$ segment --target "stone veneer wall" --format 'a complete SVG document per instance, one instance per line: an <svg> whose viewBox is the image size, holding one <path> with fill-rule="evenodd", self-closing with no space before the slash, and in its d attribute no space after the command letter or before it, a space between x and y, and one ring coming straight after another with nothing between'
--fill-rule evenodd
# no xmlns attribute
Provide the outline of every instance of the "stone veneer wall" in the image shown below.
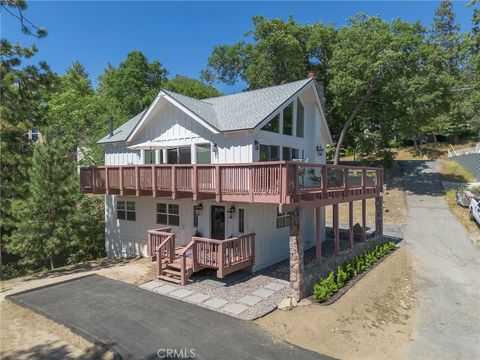
<svg viewBox="0 0 480 360"><path fill-rule="evenodd" d="M304 288L302 293L305 297L311 295L313 292L313 286L320 281L320 279L328 275L329 271L335 271L339 265L342 265L346 263L378 245L388 242L390 240L382 236L379 236L368 239L364 242L355 244L352 250L349 249L341 252L338 256L334 256L321 261L321 265L317 265L314 261L304 266L304 277L303 284Z"/></svg>

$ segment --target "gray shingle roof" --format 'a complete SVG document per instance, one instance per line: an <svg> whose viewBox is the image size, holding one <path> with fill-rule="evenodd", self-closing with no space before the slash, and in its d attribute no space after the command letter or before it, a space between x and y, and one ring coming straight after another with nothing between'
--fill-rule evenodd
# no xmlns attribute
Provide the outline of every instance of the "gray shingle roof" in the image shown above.
<svg viewBox="0 0 480 360"><path fill-rule="evenodd" d="M103 138L96 143L100 143L98 144L107 143L125 141L131 133L140 120L143 115L147 109L146 109L141 112L126 122L116 129L114 130L112 138L108 135Z"/></svg>
<svg viewBox="0 0 480 360"><path fill-rule="evenodd" d="M276 110L313 79L305 79L298 81L289 83L246 92L199 100L167 90L163 90L166 94L182 104L220 132L225 132L238 130L253 129L272 113ZM98 142L103 143L122 141L126 140L140 120L145 110L114 131L114 137L105 137Z"/></svg>

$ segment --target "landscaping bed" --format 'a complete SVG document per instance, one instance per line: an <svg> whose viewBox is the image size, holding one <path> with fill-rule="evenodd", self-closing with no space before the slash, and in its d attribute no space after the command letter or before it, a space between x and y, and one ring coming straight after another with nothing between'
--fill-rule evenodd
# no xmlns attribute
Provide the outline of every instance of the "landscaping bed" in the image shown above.
<svg viewBox="0 0 480 360"><path fill-rule="evenodd" d="M314 286L313 293L313 297L316 302L326 305L331 304L340 298L350 288L371 270L396 249L396 244L391 241L384 244L378 245L373 249L365 252L353 260L346 263L338 267L335 273L332 271L318 283Z"/></svg>

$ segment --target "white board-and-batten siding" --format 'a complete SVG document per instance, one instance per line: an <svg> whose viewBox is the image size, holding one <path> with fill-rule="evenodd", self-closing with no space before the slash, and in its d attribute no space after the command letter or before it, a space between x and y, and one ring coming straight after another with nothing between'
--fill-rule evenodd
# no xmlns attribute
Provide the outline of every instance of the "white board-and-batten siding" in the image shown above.
<svg viewBox="0 0 480 360"><path fill-rule="evenodd" d="M231 219L229 214L225 212L225 234L226 238L255 232L255 265L254 270L259 270L287 258L289 253L289 227L276 228L277 206L272 204L218 203L211 201L202 201L203 208L198 217L198 226L194 227L194 218L193 202L187 199L177 200L155 199L151 197L122 197L111 195L106 197L106 247L109 258L120 257L147 256L147 230L169 226L176 233L176 245L186 245L197 232L206 238L211 236L211 206L224 206L227 211L233 204L236 210ZM156 223L156 203L179 204L180 226L173 226ZM306 249L315 245L314 222L314 209L304 210L304 235ZM117 200L135 201L136 221L116 219L116 204ZM245 217L244 233L239 232L239 208L244 209ZM322 239L325 234L324 226L322 222Z"/></svg>
<svg viewBox="0 0 480 360"><path fill-rule="evenodd" d="M238 208L245 209L245 233L256 233L255 262L254 272L287 258L289 254L289 227L276 228L277 204L217 203L213 201L202 201L203 209L198 219L198 227L193 227L193 208L194 202L190 199L173 200L156 199L152 197L121 197L114 195L105 196L105 230L107 255L111 257L147 256L147 230L168 226L156 223L156 203L174 203L179 205L180 215L180 225L172 227L176 235L176 245L186 245L197 231L204 237L211 237L211 205L222 205L227 210L233 204L237 210L231 219L225 214L225 237L241 235L238 231ZM285 146L299 149L305 160L317 163L325 163L325 152L319 154L315 149L320 145L325 150L325 131L322 127L321 114L310 94L299 94L305 109L305 126L303 138L295 136L296 126L296 98L294 108L293 136L281 134L283 115L283 108L291 102L278 109L280 116L280 134L257 129L253 130L215 134L197 121L168 101L164 101L152 112L151 117L133 137L129 143L124 142L105 145L105 165L120 165L143 164L143 151L130 150L128 146L152 140L166 147L192 146L192 162L195 163L195 144L212 144L211 163L246 163L259 161L259 144ZM314 209L304 210L303 224L306 249L315 245ZM135 202L136 214L136 221L118 220L116 214L116 202L119 199ZM325 239L325 228L324 209L321 208L321 227L322 239ZM215 143L218 151L212 151Z"/></svg>

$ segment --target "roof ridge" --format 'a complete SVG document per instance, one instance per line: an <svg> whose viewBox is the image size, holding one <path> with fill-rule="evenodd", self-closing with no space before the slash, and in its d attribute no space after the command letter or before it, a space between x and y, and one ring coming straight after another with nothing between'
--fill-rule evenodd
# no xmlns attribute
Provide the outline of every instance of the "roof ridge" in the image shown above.
<svg viewBox="0 0 480 360"><path fill-rule="evenodd" d="M161 91L164 91L178 95L188 98L192 100L199 101L213 106L215 104L209 103L211 102L203 101L207 99L199 99L182 94L168 89L161 88Z"/></svg>
<svg viewBox="0 0 480 360"><path fill-rule="evenodd" d="M239 95L256 92L258 91L270 89L275 87L279 87L287 85L290 85L294 83L305 81L305 83L313 79L309 78L305 78L307 79L303 79L290 82L282 84L265 87L251 90L243 91L235 93L217 96L218 97L212 97L203 99L203 101L206 102L204 100L217 99L222 98ZM207 103L212 104L208 102L207 102Z"/></svg>

